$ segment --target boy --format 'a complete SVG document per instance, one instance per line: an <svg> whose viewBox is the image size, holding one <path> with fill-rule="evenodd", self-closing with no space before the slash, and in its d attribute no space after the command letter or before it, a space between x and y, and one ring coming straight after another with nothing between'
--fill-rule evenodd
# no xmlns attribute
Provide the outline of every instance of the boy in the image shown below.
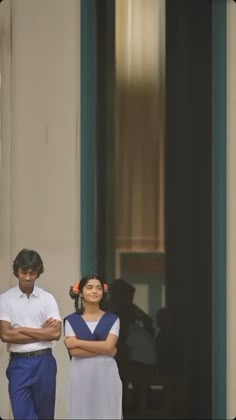
<svg viewBox="0 0 236 420"><path fill-rule="evenodd" d="M18 254L13 263L13 273L18 279L19 283L16 287L12 287L0 296L0 337L3 342L8 344L8 350L10 354L10 360L6 372L9 383L9 392L14 418L35 420L40 419L53 419L55 406L56 374L57 369L56 362L52 352L55 340L59 340L61 335L61 320L57 304L52 294L36 286L35 283L44 270L43 262L39 254L33 250L23 249Z"/></svg>

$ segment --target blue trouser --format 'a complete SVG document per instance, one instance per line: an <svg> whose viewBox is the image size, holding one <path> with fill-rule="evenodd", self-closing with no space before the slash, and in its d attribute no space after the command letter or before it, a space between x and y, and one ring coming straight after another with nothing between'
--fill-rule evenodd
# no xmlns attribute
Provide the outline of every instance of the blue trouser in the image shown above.
<svg viewBox="0 0 236 420"><path fill-rule="evenodd" d="M41 419L54 419L56 380L57 367L55 357L50 353L46 353L35 357L19 357L11 359L7 368L6 372L9 382L9 394L11 402L14 419L36 420Z"/></svg>

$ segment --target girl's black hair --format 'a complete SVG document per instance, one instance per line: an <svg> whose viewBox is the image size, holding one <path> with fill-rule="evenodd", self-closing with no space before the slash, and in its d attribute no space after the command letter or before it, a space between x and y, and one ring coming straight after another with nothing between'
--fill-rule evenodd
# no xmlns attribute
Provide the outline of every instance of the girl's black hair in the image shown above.
<svg viewBox="0 0 236 420"><path fill-rule="evenodd" d="M73 286L70 287L69 293L70 297L76 302L74 304L76 312L80 314L83 314L84 310L83 304L79 306L79 298L82 299L80 295L84 287L88 282L90 280L95 279L99 280L102 286L103 290L103 296L100 302L99 301L99 305L102 310L106 310L107 306L106 292L104 290L104 284L103 280L95 274L85 276L80 280L79 285L79 293L75 293L73 290Z"/></svg>
<svg viewBox="0 0 236 420"><path fill-rule="evenodd" d="M43 262L39 254L34 250L26 249L22 249L17 255L14 260L13 263L13 273L17 278L19 269L21 269L24 271L32 270L32 271L37 273L39 275L38 276L44 272L44 269Z"/></svg>

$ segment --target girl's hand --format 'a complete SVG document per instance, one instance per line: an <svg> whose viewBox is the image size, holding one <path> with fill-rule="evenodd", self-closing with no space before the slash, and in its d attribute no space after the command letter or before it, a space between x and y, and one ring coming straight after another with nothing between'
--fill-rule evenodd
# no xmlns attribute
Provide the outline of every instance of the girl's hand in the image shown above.
<svg viewBox="0 0 236 420"><path fill-rule="evenodd" d="M111 356L114 357L115 357L115 356L117 353L117 348L115 348L112 353Z"/></svg>
<svg viewBox="0 0 236 420"><path fill-rule="evenodd" d="M79 347L78 344L78 340L75 336L71 336L69 337L65 337L64 342L64 343L68 350L69 349L77 348Z"/></svg>

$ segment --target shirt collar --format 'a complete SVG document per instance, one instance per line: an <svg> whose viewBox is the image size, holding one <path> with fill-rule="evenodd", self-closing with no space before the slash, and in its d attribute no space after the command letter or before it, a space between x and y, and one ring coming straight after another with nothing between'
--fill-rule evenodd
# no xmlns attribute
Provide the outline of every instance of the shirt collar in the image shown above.
<svg viewBox="0 0 236 420"><path fill-rule="evenodd" d="M34 296L39 297L39 291L38 287L34 285L34 288L32 292L31 296ZM19 284L16 289L17 295L19 297L21 297L25 295L25 293L23 293L19 287Z"/></svg>

